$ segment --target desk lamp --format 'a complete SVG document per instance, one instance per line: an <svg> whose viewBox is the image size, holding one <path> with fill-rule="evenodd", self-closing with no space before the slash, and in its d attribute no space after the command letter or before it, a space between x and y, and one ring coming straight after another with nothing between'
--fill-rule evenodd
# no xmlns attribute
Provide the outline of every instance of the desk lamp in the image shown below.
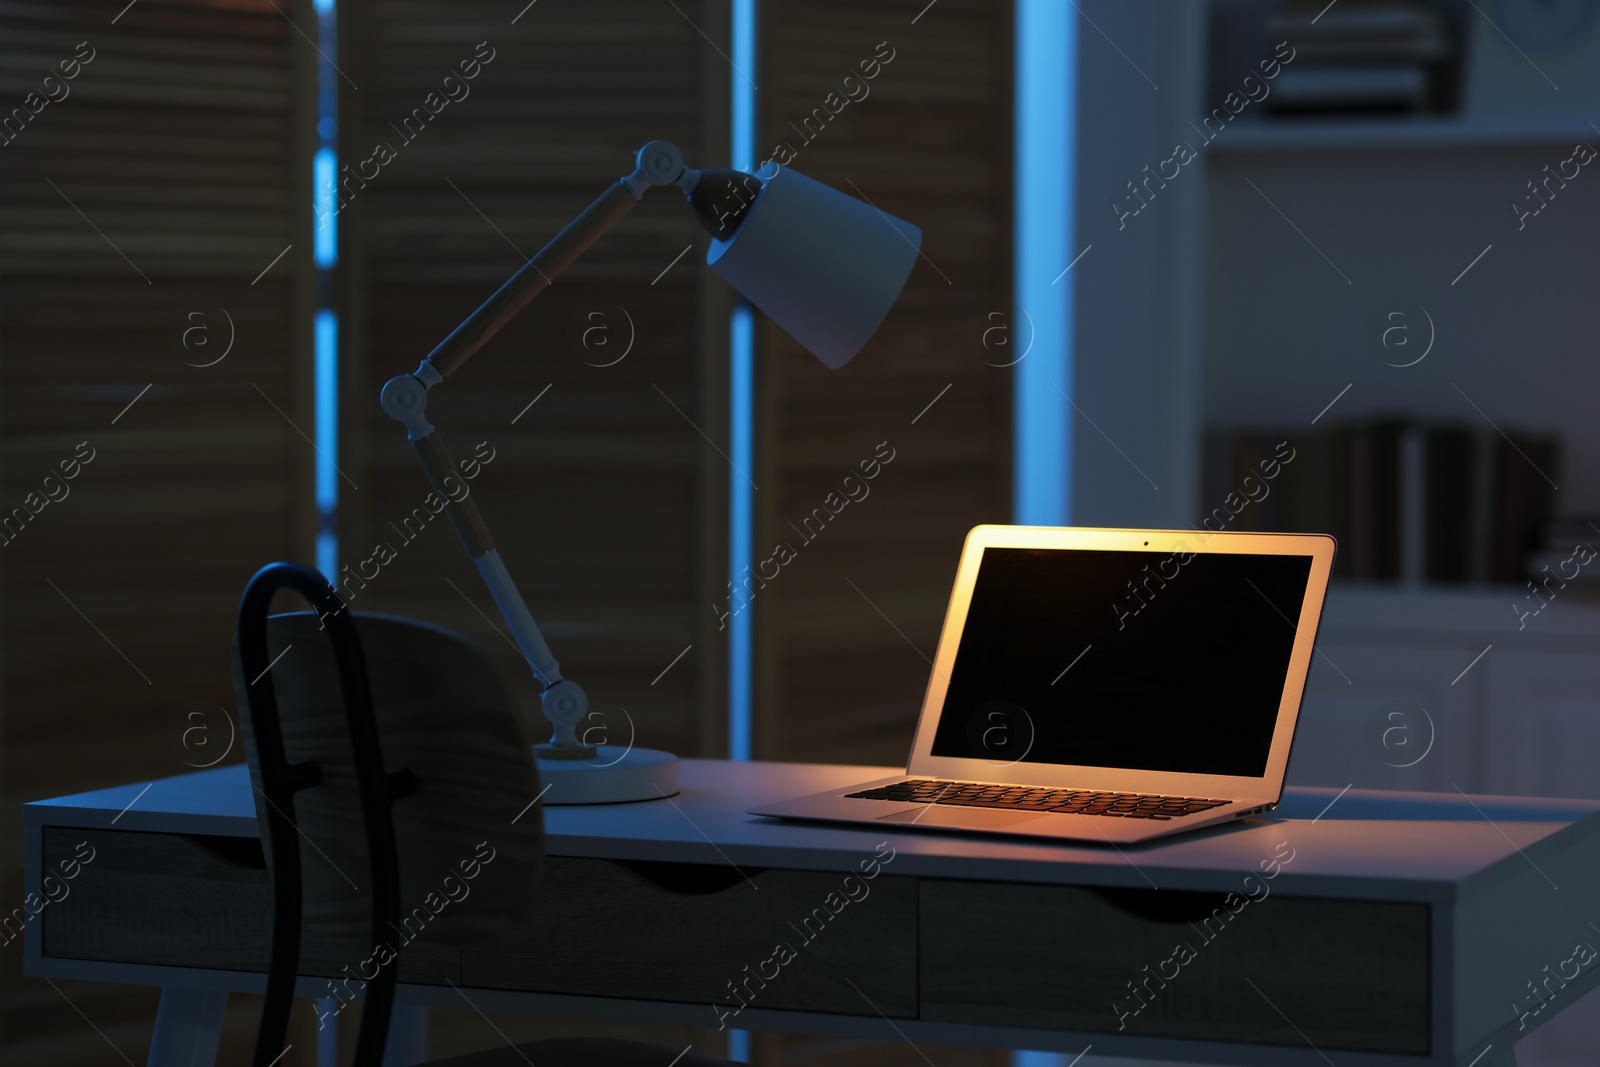
<svg viewBox="0 0 1600 1067"><path fill-rule="evenodd" d="M686 166L679 148L658 139L638 150L635 171L613 184L455 329L410 374L394 377L381 389L382 410L404 425L415 453L458 538L475 565L542 689L540 708L553 727L550 741L533 746L540 774L549 785L546 804L596 803L657 798L678 792L677 757L660 751L586 744L575 731L588 712L584 689L564 676L500 556L471 494L458 501L447 490L456 466L440 434L426 417L427 392L451 375L653 187L673 185L681 189L696 220L713 238L706 262L733 287L830 368L842 366L868 341L903 287L918 254L920 229L771 161L752 174L731 170L698 171Z"/></svg>

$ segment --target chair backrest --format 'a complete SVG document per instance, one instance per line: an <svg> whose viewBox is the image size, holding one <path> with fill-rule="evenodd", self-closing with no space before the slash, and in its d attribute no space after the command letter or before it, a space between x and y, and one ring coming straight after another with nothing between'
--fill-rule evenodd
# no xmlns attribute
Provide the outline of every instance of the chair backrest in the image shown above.
<svg viewBox="0 0 1600 1067"><path fill-rule="evenodd" d="M317 610L264 617L271 590L247 591L234 658L234 676L256 804L274 880L275 956L256 1062L262 1067L283 1050L273 991L290 990L300 960L289 957L302 926L322 948L307 968L339 975L329 992L342 1001L364 990L367 1001L355 1063L360 1067L379 1064L397 974L404 961L493 936L514 924L531 906L542 850L540 788L531 749L498 672L477 647L456 634L422 622L382 615L351 615L313 572L266 569L253 580L297 589ZM304 586L308 576L322 588L315 598ZM247 625L250 610L263 617Z"/></svg>

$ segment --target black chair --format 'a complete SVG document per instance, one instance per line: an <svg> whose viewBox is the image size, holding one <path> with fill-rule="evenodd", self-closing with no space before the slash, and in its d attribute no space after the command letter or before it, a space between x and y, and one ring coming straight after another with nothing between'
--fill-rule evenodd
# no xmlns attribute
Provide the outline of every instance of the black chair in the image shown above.
<svg viewBox="0 0 1600 1067"><path fill-rule="evenodd" d="M275 563L254 574L242 596L233 671L273 891L274 917L268 982L253 1067L270 1067L282 1056L300 962L302 931L311 933L319 952L331 951L367 980L354 983L364 1002L354 1066L381 1067L402 960L426 962L427 952L479 942L507 930L530 909L542 857L542 820L536 764L496 670L477 648L456 634L412 620L350 613L321 576L299 564ZM494 1049L435 1062L430 1067L667 1067L677 1053L637 1043L606 1039L556 1039ZM441 870L487 874L464 899L432 907ZM314 610L269 616L269 604L282 589L300 594ZM675 1059L679 1067L731 1067L730 1061L689 1053ZM320 856L303 865L301 840L309 841ZM416 922L415 941L396 935ZM403 915L402 901L428 904ZM364 873L364 892L346 872Z"/></svg>

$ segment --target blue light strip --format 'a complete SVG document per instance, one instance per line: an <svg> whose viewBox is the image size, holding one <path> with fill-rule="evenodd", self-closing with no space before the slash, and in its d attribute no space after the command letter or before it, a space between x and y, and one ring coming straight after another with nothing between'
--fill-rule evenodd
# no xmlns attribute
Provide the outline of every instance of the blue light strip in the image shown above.
<svg viewBox="0 0 1600 1067"><path fill-rule="evenodd" d="M334 509L338 503L337 454L338 450L337 415L338 358L337 347L338 316L331 310L321 309L316 312L314 323L314 396L315 438L318 455L315 477L315 497L318 508L325 511Z"/></svg>
<svg viewBox="0 0 1600 1067"><path fill-rule="evenodd" d="M755 334L753 309L741 300L730 316L730 412L729 539L730 613L739 600L743 579L754 561L754 487L742 472L755 473ZM730 0L732 61L730 154L732 167L750 172L755 167L757 46L757 0ZM728 665L729 707L728 711L729 759L750 760L753 753L753 604L730 617ZM726 1041L729 1059L747 1063L751 1058L751 1032L730 1028Z"/></svg>
<svg viewBox="0 0 1600 1067"><path fill-rule="evenodd" d="M1028 353L1014 368L1014 522L1035 525L1066 525L1071 521L1072 453L1070 406L1061 396L1073 397L1073 273L1060 274L1079 252L1074 246L1077 30L1073 6L1056 0L1017 0L1015 11L1015 73L1014 308L1010 340Z"/></svg>
<svg viewBox="0 0 1600 1067"><path fill-rule="evenodd" d="M314 483L318 522L315 545L316 567L332 583L337 584L339 564L337 521L339 502L339 319L336 311L322 302L314 315L313 434L317 450ZM315 0L319 38L317 149L313 157L312 175L314 212L312 243L319 301L330 300L332 273L338 262L338 202L337 107L339 84L335 58L337 47L335 0ZM333 1063L325 1049L319 1053L319 1063Z"/></svg>
<svg viewBox="0 0 1600 1067"><path fill-rule="evenodd" d="M1014 306L1009 341L1027 354L1013 367L1014 522L1031 525L1067 525L1071 515L1071 407L1061 396L1073 396L1073 273L1060 274L1074 257L1076 101L1076 7L1057 0L1015 0ZM1011 1067L1067 1067L1070 1057L1060 1053L1018 1050L1011 1053Z"/></svg>
<svg viewBox="0 0 1600 1067"><path fill-rule="evenodd" d="M753 752L753 606L741 599L745 580L754 561L754 488L747 476L755 473L755 336L753 310L742 302L734 308L730 321L730 393L729 552L730 610L745 602L745 608L730 616L728 702L729 759L749 760ZM755 88L757 49L755 0L731 0L731 154L733 167L749 171L755 166L756 111Z"/></svg>
<svg viewBox="0 0 1600 1067"><path fill-rule="evenodd" d="M330 270L337 264L337 156L333 147L326 146L318 148L313 158L314 262L319 270Z"/></svg>
<svg viewBox="0 0 1600 1067"><path fill-rule="evenodd" d="M314 317L314 372L313 379L314 437L318 451L313 484L319 519L314 548L316 568L332 584L338 584L339 543L335 525L338 502L338 315L332 308L320 307ZM318 20L319 43L317 149L313 159L313 258L320 284L337 263L337 83L333 57L337 51L335 0L313 0ZM338 1022L333 998L319 998L317 1014L330 1020L326 1026L319 1025L315 1055L316 1067L336 1067L338 1054ZM329 286L318 284L318 292L327 292Z"/></svg>
<svg viewBox="0 0 1600 1067"><path fill-rule="evenodd" d="M338 315L325 307L316 312L314 322L314 435L317 451L314 482L317 510L325 521L317 536L317 565L322 574L333 582L337 573L337 537L328 520L336 513L339 501L339 491L337 463L339 441L338 424Z"/></svg>
<svg viewBox="0 0 1600 1067"><path fill-rule="evenodd" d="M751 172L755 166L755 143L757 131L755 85L757 54L757 10L755 0L732 0L731 23L732 78L731 87L731 163L733 168Z"/></svg>
<svg viewBox="0 0 1600 1067"><path fill-rule="evenodd" d="M748 304L740 303L733 311L730 323L730 392L732 400L730 415L730 490L729 569L730 573L729 696L729 759L746 760L752 759L753 693L753 604L746 599L746 580L753 562L754 489L744 475L754 470L754 312Z"/></svg>
<svg viewBox="0 0 1600 1067"><path fill-rule="evenodd" d="M327 1024L319 1027L317 1034L316 1059L317 1067L336 1067L338 1052L338 1020L336 1015L344 1003L337 998L326 997L315 1000L318 1022L326 1018Z"/></svg>

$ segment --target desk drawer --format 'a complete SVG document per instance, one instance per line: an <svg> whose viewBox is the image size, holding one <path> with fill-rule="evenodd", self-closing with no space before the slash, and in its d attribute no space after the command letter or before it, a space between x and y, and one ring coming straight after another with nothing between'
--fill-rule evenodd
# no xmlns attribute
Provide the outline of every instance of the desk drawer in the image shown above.
<svg viewBox="0 0 1600 1067"><path fill-rule="evenodd" d="M43 955L50 957L257 972L267 971L272 915L271 888L258 839L47 827L43 829L43 870L58 870L58 861L72 858L79 843L87 841L95 855L67 885L67 896L46 905L41 913ZM354 976L373 954L373 946L307 936L302 941L301 974L330 977ZM400 953L400 980L431 985L459 980L457 950L427 946L419 941ZM303 863L323 862L308 849Z"/></svg>
<svg viewBox="0 0 1600 1067"><path fill-rule="evenodd" d="M1425 1054L1430 1046L1429 910L1426 904L1298 898L1270 895L1254 901L1235 895L1231 912L1220 894L925 880L921 887L921 1016L924 1020L1306 1047Z"/></svg>
<svg viewBox="0 0 1600 1067"><path fill-rule="evenodd" d="M463 983L471 987L619 997L706 1004L705 1025L736 1025L733 1013L746 1003L753 1007L873 1015L875 1006L891 1017L916 1017L916 880L882 875L866 881L859 874L786 870L739 870L727 865L625 862L549 856L533 911L506 935L463 951Z"/></svg>

